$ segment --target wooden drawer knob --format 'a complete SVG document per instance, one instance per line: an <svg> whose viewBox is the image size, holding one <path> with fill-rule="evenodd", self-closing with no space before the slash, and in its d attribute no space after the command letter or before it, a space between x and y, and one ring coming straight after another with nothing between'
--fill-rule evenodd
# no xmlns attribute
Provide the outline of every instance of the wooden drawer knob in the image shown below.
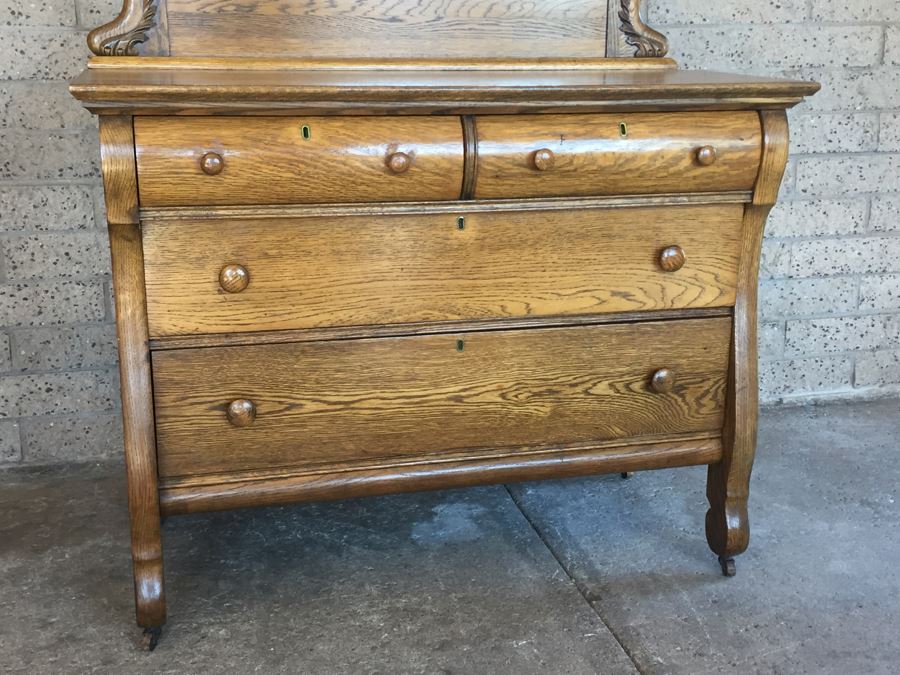
<svg viewBox="0 0 900 675"><path fill-rule="evenodd" d="M674 272L680 270L684 265L686 258L683 248L677 245L666 247L660 254L659 259L659 264L662 270L666 272Z"/></svg>
<svg viewBox="0 0 900 675"><path fill-rule="evenodd" d="M717 159L717 152L715 147L711 146L703 146L696 151L696 157L699 164L705 166L713 165Z"/></svg>
<svg viewBox="0 0 900 675"><path fill-rule="evenodd" d="M545 171L551 169L555 163L555 156L551 149L544 148L538 150L533 153L532 161L535 168L540 171Z"/></svg>
<svg viewBox="0 0 900 675"><path fill-rule="evenodd" d="M238 264L227 264L221 270L219 276L219 282L222 289L229 293L238 293L246 289L249 283L249 274L246 268Z"/></svg>
<svg viewBox="0 0 900 675"><path fill-rule="evenodd" d="M673 371L669 369L664 368L658 370L652 375L651 382L651 389L657 393L668 393L673 390L675 382L675 375Z"/></svg>
<svg viewBox="0 0 900 675"><path fill-rule="evenodd" d="M214 152L205 153L201 158L200 163L202 171L208 175L217 175L224 169L224 161L222 156Z"/></svg>
<svg viewBox="0 0 900 675"><path fill-rule="evenodd" d="M394 174L402 174L409 170L412 163L412 159L408 154L401 152L394 152L389 155L387 159L387 166Z"/></svg>
<svg viewBox="0 0 900 675"><path fill-rule="evenodd" d="M230 423L234 426L242 428L248 426L254 422L257 413L256 406L252 401L245 399L237 399L228 404L227 411L227 416Z"/></svg>

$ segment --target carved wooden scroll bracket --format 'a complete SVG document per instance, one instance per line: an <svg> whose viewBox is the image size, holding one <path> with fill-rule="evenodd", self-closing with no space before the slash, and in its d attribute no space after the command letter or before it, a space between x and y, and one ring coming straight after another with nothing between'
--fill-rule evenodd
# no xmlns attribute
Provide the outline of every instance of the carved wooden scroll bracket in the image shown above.
<svg viewBox="0 0 900 675"><path fill-rule="evenodd" d="M94 54L102 56L124 56L137 54L136 46L148 40L148 33L154 26L157 9L155 0L125 0L123 8L119 15L112 21L97 28L90 32L87 39L89 47Z"/></svg>
<svg viewBox="0 0 900 675"><path fill-rule="evenodd" d="M668 50L668 41L665 36L647 25L640 17L640 0L621 0L618 14L622 32L628 45L635 48L634 56L643 58L648 57L664 57Z"/></svg>

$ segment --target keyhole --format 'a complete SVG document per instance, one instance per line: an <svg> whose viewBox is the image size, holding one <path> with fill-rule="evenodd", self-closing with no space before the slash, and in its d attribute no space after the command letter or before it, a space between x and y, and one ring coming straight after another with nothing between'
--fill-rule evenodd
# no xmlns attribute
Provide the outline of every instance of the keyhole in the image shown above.
<svg viewBox="0 0 900 675"><path fill-rule="evenodd" d="M459 338L456 342L456 349L459 353L460 352L464 351L465 345L465 344L464 340L460 339Z"/></svg>
<svg viewBox="0 0 900 675"><path fill-rule="evenodd" d="M456 222L458 231L459 230L464 230L465 228L465 217L461 216L459 216Z"/></svg>
<svg viewBox="0 0 900 675"><path fill-rule="evenodd" d="M301 137L305 140L310 140L311 136L311 130L309 125L301 125Z"/></svg>
<svg viewBox="0 0 900 675"><path fill-rule="evenodd" d="M627 137L628 133L627 123L625 122L620 122L619 124L619 128L620 136L624 138Z"/></svg>

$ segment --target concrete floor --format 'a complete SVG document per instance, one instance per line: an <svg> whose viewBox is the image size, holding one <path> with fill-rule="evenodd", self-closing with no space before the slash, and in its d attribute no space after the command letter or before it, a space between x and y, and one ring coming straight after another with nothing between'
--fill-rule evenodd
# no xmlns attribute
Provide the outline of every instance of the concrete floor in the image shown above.
<svg viewBox="0 0 900 675"><path fill-rule="evenodd" d="M562 674L625 673L896 673L900 668L900 504L900 400L764 411L751 502L752 542L733 579L723 578L703 536L705 471L701 468L642 473L625 482L617 476L483 488L175 518L164 525L170 621L155 653L136 651L122 467L73 467L0 473L0 671L30 673L382 673Z"/></svg>

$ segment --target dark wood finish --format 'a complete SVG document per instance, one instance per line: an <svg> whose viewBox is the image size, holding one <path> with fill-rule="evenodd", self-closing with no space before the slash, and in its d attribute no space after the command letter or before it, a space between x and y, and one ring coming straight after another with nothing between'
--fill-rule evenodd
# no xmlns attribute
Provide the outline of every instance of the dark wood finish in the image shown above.
<svg viewBox="0 0 900 675"><path fill-rule="evenodd" d="M707 494L710 506L706 516L706 536L711 549L726 560L746 550L749 543L749 521L747 509L750 476L756 448L758 407L757 360L757 282L759 261L766 217L776 201L788 157L789 146L787 117L785 111L764 111L760 113L764 136L762 162L752 204L746 207L744 221L738 295L736 299L732 339L732 353L729 377L727 412L723 434L723 454L721 462L710 465L707 484Z"/></svg>
<svg viewBox="0 0 900 675"><path fill-rule="evenodd" d="M759 165L761 138L758 114L746 112L721 113L669 113L613 115L554 115L478 118L478 179L474 196L480 198L628 194L748 189L754 185ZM705 166L698 161L698 149L711 143L718 148L719 162Z"/></svg>
<svg viewBox="0 0 900 675"><path fill-rule="evenodd" d="M660 254L659 259L659 264L661 269L666 272L675 272L682 269L686 261L686 255L684 250L680 245L667 246Z"/></svg>
<svg viewBox="0 0 900 675"><path fill-rule="evenodd" d="M731 321L725 318L658 323L427 336L159 352L153 356L160 475L165 477L394 457L408 457L463 450L475 452L547 444L565 445L641 437L717 431L721 429ZM224 409L236 397L252 400L258 412L252 426L236 429L229 424ZM659 392L651 387L651 376L661 364L680 373L677 388Z"/></svg>
<svg viewBox="0 0 900 675"><path fill-rule="evenodd" d="M216 175L222 172L224 168L224 162L222 156L217 153L211 152L203 155L200 160L201 168L204 173L208 175Z"/></svg>
<svg viewBox="0 0 900 675"><path fill-rule="evenodd" d="M253 401L245 399L236 399L228 404L226 408L226 415L229 422L234 426L240 428L247 427L255 421L257 413L257 408Z"/></svg>
<svg viewBox="0 0 900 675"><path fill-rule="evenodd" d="M131 117L108 117L100 120L101 164L105 190L112 266L115 289L116 323L118 341L125 458L128 481L128 496L137 624L146 628L162 626L166 618L159 502L157 483L157 460L149 356L141 235L137 219L137 198Z"/></svg>
<svg viewBox="0 0 900 675"><path fill-rule="evenodd" d="M170 206L198 204L227 205L232 204L434 200L459 198L463 177L463 143L460 122L453 118L303 118L271 117L245 118L139 118L134 119L141 204L149 206ZM224 170L212 178L200 169L199 159L213 151L224 160ZM393 164L402 156L406 157L406 169ZM309 128L309 138L303 137L303 127Z"/></svg>
<svg viewBox="0 0 900 675"><path fill-rule="evenodd" d="M330 471L291 472L282 470L268 475L250 476L231 475L227 481L208 476L178 481L166 481L160 495L163 513L171 515L254 506L269 506L307 501L338 499L532 480L573 477L636 470L659 469L716 463L722 455L720 438L693 437L686 440L646 442L629 445L604 445L597 447L559 449L450 461L417 462L351 470L340 468Z"/></svg>
<svg viewBox="0 0 900 675"><path fill-rule="evenodd" d="M703 166L710 166L717 160L718 152L714 146L703 146L697 150L696 154L697 162Z"/></svg>
<svg viewBox="0 0 900 675"><path fill-rule="evenodd" d="M228 293L239 293L246 289L249 284L250 279L249 274L246 268L238 264L227 264L220 269L219 278L219 284L222 289Z"/></svg>
<svg viewBox="0 0 900 675"><path fill-rule="evenodd" d="M238 220L146 221L144 230L149 321L152 336L408 323L725 306L733 305L743 209L740 204L561 211L514 210L491 212L466 212L463 230L455 214L300 219L268 221ZM239 295L220 292L219 271L224 264L238 264L247 269L252 283ZM659 267L659 251L675 239L691 251L691 259L675 274ZM652 227L636 227L636 223L653 223Z"/></svg>
<svg viewBox="0 0 900 675"><path fill-rule="evenodd" d="M675 385L676 379L675 373L670 369L666 368L662 368L653 373L651 380L651 389L659 394L669 393L673 391Z"/></svg>

